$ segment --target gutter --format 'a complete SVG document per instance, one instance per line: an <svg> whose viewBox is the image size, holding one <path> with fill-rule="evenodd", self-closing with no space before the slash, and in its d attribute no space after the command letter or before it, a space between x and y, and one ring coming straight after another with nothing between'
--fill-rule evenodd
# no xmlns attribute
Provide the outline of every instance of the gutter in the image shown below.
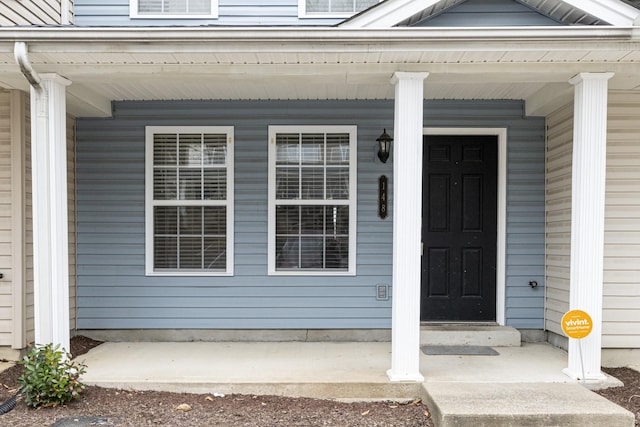
<svg viewBox="0 0 640 427"><path fill-rule="evenodd" d="M32 87L37 91L42 91L41 80L37 72L33 68L29 60L28 55L28 50L26 42L15 42L14 47L14 56L17 63L22 73L29 82Z"/></svg>
<svg viewBox="0 0 640 427"><path fill-rule="evenodd" d="M202 47L203 43L228 42L242 43L246 42L307 43L336 43L373 44L441 42L439 43L464 42L518 42L581 41L596 42L619 41L640 41L640 28L631 26L627 27L602 26L534 27L482 27L400 28L371 29L328 27L319 28L279 27L212 27L143 27L136 29L129 27L106 27L22 28L8 27L0 28L0 42L7 41L23 40L27 42L124 43L145 43L152 42L160 44L195 43Z"/></svg>

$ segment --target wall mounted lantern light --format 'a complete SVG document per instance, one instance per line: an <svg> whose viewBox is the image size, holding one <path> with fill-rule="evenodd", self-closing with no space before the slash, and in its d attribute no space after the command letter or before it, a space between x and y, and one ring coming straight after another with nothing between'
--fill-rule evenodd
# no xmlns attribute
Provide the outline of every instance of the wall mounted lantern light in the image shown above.
<svg viewBox="0 0 640 427"><path fill-rule="evenodd" d="M380 160L384 163L386 163L390 155L391 143L394 139L386 133L386 127L380 136L376 140L378 144L378 151L377 155Z"/></svg>

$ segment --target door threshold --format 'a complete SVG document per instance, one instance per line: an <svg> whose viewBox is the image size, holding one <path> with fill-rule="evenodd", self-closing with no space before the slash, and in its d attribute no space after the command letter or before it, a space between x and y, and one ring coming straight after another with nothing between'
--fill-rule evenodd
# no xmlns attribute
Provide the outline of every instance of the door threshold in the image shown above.
<svg viewBox="0 0 640 427"><path fill-rule="evenodd" d="M439 326L452 325L459 326L463 325L478 326L501 326L497 322L481 321L421 321L420 324L422 326Z"/></svg>

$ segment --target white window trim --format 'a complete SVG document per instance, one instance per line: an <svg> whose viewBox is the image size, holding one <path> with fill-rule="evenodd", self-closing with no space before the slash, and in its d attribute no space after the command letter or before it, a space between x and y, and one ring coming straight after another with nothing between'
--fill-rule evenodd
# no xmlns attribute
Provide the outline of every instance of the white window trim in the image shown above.
<svg viewBox="0 0 640 427"><path fill-rule="evenodd" d="M357 11L351 13L347 12L338 12L334 13L326 12L307 12L306 7L306 0L298 0L298 17L301 18L348 18L360 12ZM378 3L382 1L383 0L378 0Z"/></svg>
<svg viewBox="0 0 640 427"><path fill-rule="evenodd" d="M150 276L233 276L234 258L234 148L234 126L145 126L145 137L145 275ZM154 271L154 243L153 210L154 205L153 194L153 136L157 133L227 133L227 143L230 147L227 151L227 197L226 204L227 210L226 221L227 225L226 234L227 253L226 260L226 271L189 271L185 270L167 271ZM196 201L196 205L201 205L200 201Z"/></svg>
<svg viewBox="0 0 640 427"><path fill-rule="evenodd" d="M355 276L356 272L357 194L357 125L325 125L303 126L292 125L282 126L269 126L268 173L268 275L279 276ZM348 269L344 271L318 270L306 270L282 271L276 270L275 262L276 254L275 245L276 237L275 228L276 224L275 213L276 204L275 195L276 169L276 137L277 133L349 133L349 201L345 205L349 206L349 254ZM332 200L326 200L321 204L330 204Z"/></svg>
<svg viewBox="0 0 640 427"><path fill-rule="evenodd" d="M210 0L211 4L211 14L142 14L138 12L138 0L130 0L130 18L135 19L215 19L219 17L218 6L218 0Z"/></svg>

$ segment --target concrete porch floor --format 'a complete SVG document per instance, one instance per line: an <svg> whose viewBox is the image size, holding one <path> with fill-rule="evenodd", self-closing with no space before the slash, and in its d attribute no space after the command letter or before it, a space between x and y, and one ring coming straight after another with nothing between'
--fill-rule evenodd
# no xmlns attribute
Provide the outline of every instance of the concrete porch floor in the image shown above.
<svg viewBox="0 0 640 427"><path fill-rule="evenodd" d="M562 373L568 359L565 352L544 343L524 344L520 347L497 347L497 356L420 356L421 371L425 378L425 383L391 383L385 374L391 363L391 343L351 342L178 342L107 342L80 357L88 367L82 380L87 384L126 389L174 391L178 392L262 394L353 400L383 399L400 400L421 397L429 407L437 426L502 426L541 425L631 427L635 424L633 415L582 386Z"/></svg>

